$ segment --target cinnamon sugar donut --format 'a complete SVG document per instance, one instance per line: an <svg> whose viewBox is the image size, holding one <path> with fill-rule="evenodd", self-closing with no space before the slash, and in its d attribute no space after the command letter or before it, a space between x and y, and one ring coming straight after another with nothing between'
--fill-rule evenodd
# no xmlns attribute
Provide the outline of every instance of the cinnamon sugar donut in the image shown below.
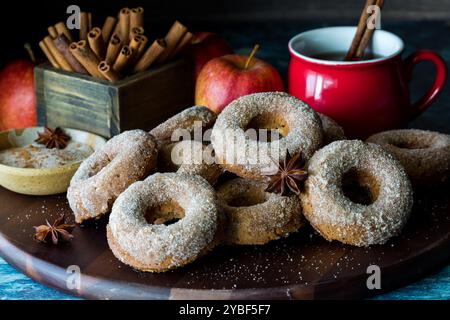
<svg viewBox="0 0 450 320"><path fill-rule="evenodd" d="M450 182L450 135L429 131L413 129L404 129L400 130L394 130L382 132L371 136L366 141L378 144L383 148L394 155L403 165L414 184L420 185L431 186Z"/></svg>
<svg viewBox="0 0 450 320"><path fill-rule="evenodd" d="M216 114L207 108L203 106L193 106L175 115L153 129L150 132L157 140L162 141L170 141L173 133L177 129L185 129L192 133L195 128L195 122L201 122L201 127L204 129L211 128L216 120Z"/></svg>
<svg viewBox="0 0 450 320"><path fill-rule="evenodd" d="M186 130L185 134L190 136L182 138L190 140L194 138L193 135L195 130L199 130L200 133L204 133L203 130L211 128L216 120L216 114L207 108L202 106L193 106L175 115L153 129L149 132L157 139L159 153L157 165L159 171L166 172L176 171L178 168L171 160L171 152L176 143L180 141L179 136L173 138L172 136L177 129L184 129ZM172 141L172 138L177 139L176 141Z"/></svg>
<svg viewBox="0 0 450 320"><path fill-rule="evenodd" d="M116 198L131 184L146 177L155 166L157 158L157 149L155 139L148 133L141 130L131 130L118 135L109 140L101 149L97 150L81 164L71 181L67 193L69 204L74 213L76 222L80 223L85 220L93 218L98 218L102 215L109 212Z"/></svg>
<svg viewBox="0 0 450 320"><path fill-rule="evenodd" d="M266 185L260 182L240 178L236 178L225 183L218 188L217 193L219 202L223 209L227 219L224 244L260 245L287 235L292 232L296 231L303 225L301 217L301 205L298 196L283 196L272 193L264 192Z"/></svg>
<svg viewBox="0 0 450 320"><path fill-rule="evenodd" d="M222 167L218 164L216 162L213 151L211 153L212 145L206 145L198 141L192 140L184 140L186 141L164 143L160 146L158 158L158 168L162 172L175 172L193 174L199 175L206 179L213 186L223 171Z"/></svg>
<svg viewBox="0 0 450 320"><path fill-rule="evenodd" d="M205 179L211 184L214 184L222 173L223 169L217 163L212 149L212 145L206 145L198 141L190 140L185 140L172 145L171 154L171 162L175 161L174 166L178 168L176 172L190 174L199 175Z"/></svg>
<svg viewBox="0 0 450 320"><path fill-rule="evenodd" d="M346 139L346 137L343 129L336 121L329 117L323 114L319 113L318 114L319 116L322 124L323 132L323 141L322 145L324 146L329 144L332 142Z"/></svg>
<svg viewBox="0 0 450 320"><path fill-rule="evenodd" d="M172 151L175 146L180 141L159 141L158 150L157 172L175 172L178 170L179 166L175 164L172 160Z"/></svg>
<svg viewBox="0 0 450 320"><path fill-rule="evenodd" d="M218 159L224 168L242 177L260 180L265 180L265 175L272 173L279 161L285 158L288 150L290 154L295 154L300 152L305 160L309 159L322 143L322 128L320 119L316 112L306 104L298 99L284 93L274 92L252 94L236 99L227 106L218 117L212 131L211 140ZM265 129L277 131L282 137L271 141L263 141L257 137L249 137L250 129Z"/></svg>
<svg viewBox="0 0 450 320"><path fill-rule="evenodd" d="M345 140L332 143L317 152L310 160L308 166L308 178L301 196L304 215L314 228L327 240L337 240L344 243L357 246L366 246L385 243L391 237L399 233L409 217L413 202L413 194L411 184L405 171L399 162L391 155L375 144L367 144L357 140ZM368 197L358 197L358 193L351 193L352 189L359 191L364 188L367 190Z"/></svg>
<svg viewBox="0 0 450 320"><path fill-rule="evenodd" d="M108 243L114 255L124 263L142 271L161 272L188 264L211 249L215 245L216 234L218 230L219 216L215 192L209 184L201 177L194 175L171 173L156 173L143 181L134 183L118 198L113 207L107 228L107 235Z"/></svg>

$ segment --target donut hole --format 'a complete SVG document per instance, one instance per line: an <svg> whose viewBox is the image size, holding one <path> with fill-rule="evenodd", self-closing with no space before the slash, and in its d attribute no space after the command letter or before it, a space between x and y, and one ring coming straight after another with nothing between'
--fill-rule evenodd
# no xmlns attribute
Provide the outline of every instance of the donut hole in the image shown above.
<svg viewBox="0 0 450 320"><path fill-rule="evenodd" d="M145 220L150 224L158 225L163 224L167 226L173 224L177 222L184 217L185 213L184 209L177 203L173 201L168 202L164 203L151 207L147 209L144 215Z"/></svg>
<svg viewBox="0 0 450 320"><path fill-rule="evenodd" d="M380 188L378 183L374 176L369 172L365 170L351 169L344 174L342 178L342 188L344 196L348 198L352 202L363 205L369 205L375 202L379 196L379 192Z"/></svg>
<svg viewBox="0 0 450 320"><path fill-rule="evenodd" d="M403 149L413 149L411 150L418 149L426 149L430 147L431 145L428 141L422 140L414 140L408 141L404 140L406 141L396 141L393 143L392 143L395 147Z"/></svg>
<svg viewBox="0 0 450 320"><path fill-rule="evenodd" d="M253 187L249 187L245 190L243 190L226 201L227 205L233 207L247 207L257 205L263 203L267 201L267 197L266 192L261 188Z"/></svg>
<svg viewBox="0 0 450 320"><path fill-rule="evenodd" d="M269 142L278 140L286 136L289 132L289 128L287 123L284 118L276 114L272 113L262 113L251 119L245 128L246 134L249 138L253 140L260 141Z"/></svg>

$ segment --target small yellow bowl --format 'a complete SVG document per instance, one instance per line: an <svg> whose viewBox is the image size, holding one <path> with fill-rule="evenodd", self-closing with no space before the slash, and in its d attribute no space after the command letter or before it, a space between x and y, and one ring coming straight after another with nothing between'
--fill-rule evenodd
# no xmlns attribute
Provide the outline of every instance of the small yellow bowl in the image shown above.
<svg viewBox="0 0 450 320"><path fill-rule="evenodd" d="M82 161L74 163L52 168L34 169L36 168L19 168L0 164L0 185L9 190L19 193L29 195L51 195L66 192L71 179L80 165ZM16 129L0 132L0 151L10 148L26 146L34 142L38 135L38 133L43 131L44 127L32 127L34 128ZM73 129L63 128L64 131L70 136L73 141L83 143L89 145L94 151L106 143L106 141L103 137L83 131Z"/></svg>

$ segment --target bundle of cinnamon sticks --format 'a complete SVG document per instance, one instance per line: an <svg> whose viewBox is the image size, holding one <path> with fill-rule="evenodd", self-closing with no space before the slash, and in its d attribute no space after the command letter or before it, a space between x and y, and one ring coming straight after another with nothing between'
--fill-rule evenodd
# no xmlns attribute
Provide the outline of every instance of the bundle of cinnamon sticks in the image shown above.
<svg viewBox="0 0 450 320"><path fill-rule="evenodd" d="M48 28L48 35L38 44L52 65L56 68L79 73L88 74L96 78L107 80L112 82L117 81L129 75L146 70L153 65L160 65L174 58L191 43L193 35L181 22L175 21L165 37L149 42L144 30L144 9L140 7L132 9L122 7L117 17L110 16L106 18L102 28L92 26L92 14L88 12L80 12L80 25L78 42L62 21Z"/></svg>

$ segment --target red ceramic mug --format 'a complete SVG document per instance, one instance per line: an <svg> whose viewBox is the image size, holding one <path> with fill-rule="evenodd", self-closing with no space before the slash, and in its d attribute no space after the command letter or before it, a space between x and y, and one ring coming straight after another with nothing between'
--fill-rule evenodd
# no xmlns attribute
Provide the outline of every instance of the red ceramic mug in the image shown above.
<svg viewBox="0 0 450 320"><path fill-rule="evenodd" d="M372 60L350 62L322 60L321 57L338 53L344 53L348 50L356 30L356 27L331 27L308 31L300 34L290 40L289 45L291 60L289 67L289 92L307 103L317 111L330 116L343 126L348 137L355 137L364 138L373 133L390 129L402 127L408 122L428 108L435 100L444 87L447 73L445 63L440 56L431 51L423 50L415 52L404 61L401 56L404 46L403 42L398 36L383 30L376 30L372 39L371 50L375 56ZM415 103L411 103L408 86L414 66L422 61L430 61L436 66L436 73L434 83L424 96Z"/></svg>

